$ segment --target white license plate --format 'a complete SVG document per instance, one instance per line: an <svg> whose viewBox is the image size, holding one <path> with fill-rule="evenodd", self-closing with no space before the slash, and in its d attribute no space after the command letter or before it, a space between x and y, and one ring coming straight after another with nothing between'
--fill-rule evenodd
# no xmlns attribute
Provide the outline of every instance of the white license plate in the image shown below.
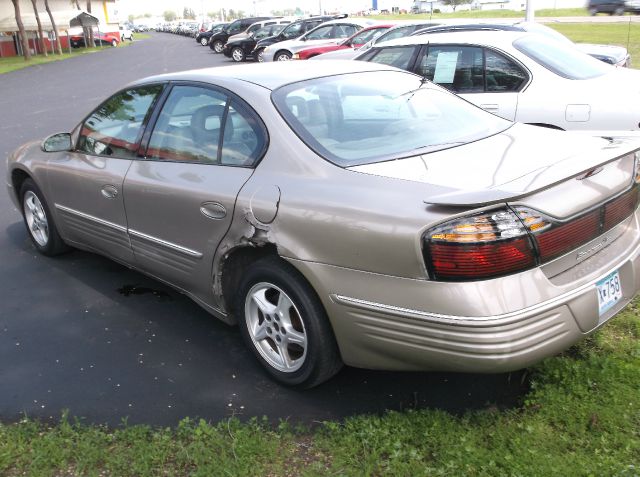
<svg viewBox="0 0 640 477"><path fill-rule="evenodd" d="M599 311L599 315L601 316L618 302L622 297L622 288L619 273L617 270L598 282L596 285L598 295Z"/></svg>

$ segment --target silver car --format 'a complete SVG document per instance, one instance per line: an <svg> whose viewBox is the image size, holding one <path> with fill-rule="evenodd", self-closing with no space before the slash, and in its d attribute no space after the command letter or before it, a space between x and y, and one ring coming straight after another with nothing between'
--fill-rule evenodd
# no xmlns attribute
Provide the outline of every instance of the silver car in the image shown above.
<svg viewBox="0 0 640 477"><path fill-rule="evenodd" d="M237 324L248 346L272 377L289 386L311 387L333 376L343 364L374 369L497 372L522 368L561 351L605 324L631 300L640 286L640 230L638 208L640 141L627 137L597 137L511 123L478 108L414 74L365 62L294 62L208 69L158 76L136 82L105 100L70 133L60 133L22 146L9 157L7 187L24 220L34 247L45 255L55 255L73 247L100 253L174 286L226 323Z"/></svg>

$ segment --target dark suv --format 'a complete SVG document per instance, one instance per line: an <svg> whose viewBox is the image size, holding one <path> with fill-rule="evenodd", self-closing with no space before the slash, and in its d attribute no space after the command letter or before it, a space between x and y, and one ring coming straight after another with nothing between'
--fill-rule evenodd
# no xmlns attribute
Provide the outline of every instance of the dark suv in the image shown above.
<svg viewBox="0 0 640 477"><path fill-rule="evenodd" d="M253 58L257 58L262 63L262 53L265 48L273 44L283 41L297 38L307 32L324 22L337 19L345 18L349 15L343 14L339 15L323 16L318 16L301 19L291 23L286 27L277 35L261 39L257 43L252 53Z"/></svg>
<svg viewBox="0 0 640 477"><path fill-rule="evenodd" d="M199 32L194 39L203 46L207 46L209 42L211 36L224 28L229 23L213 23L209 29L203 32Z"/></svg>
<svg viewBox="0 0 640 477"><path fill-rule="evenodd" d="M209 41L209 46L215 53L222 53L225 44L230 36L243 32L251 25L254 23L272 18L267 16L268 17L250 17L236 20L229 24L221 30L212 35Z"/></svg>
<svg viewBox="0 0 640 477"><path fill-rule="evenodd" d="M590 14L595 15L598 13L607 13L613 15L622 15L626 12L636 13L640 13L640 1L636 0L589 0L587 7Z"/></svg>

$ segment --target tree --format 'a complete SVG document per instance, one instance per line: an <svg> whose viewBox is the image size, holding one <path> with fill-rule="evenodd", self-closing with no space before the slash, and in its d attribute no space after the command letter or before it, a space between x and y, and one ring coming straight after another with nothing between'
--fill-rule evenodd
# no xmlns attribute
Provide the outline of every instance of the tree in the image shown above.
<svg viewBox="0 0 640 477"><path fill-rule="evenodd" d="M173 11L169 10L165 10L163 14L165 21L170 22L176 20L177 16L177 14Z"/></svg>
<svg viewBox="0 0 640 477"><path fill-rule="evenodd" d="M14 7L16 21L18 28L23 51L23 54L25 61L29 61L31 58L28 41L22 20L20 11L19 0L12 0Z"/></svg>
<svg viewBox="0 0 640 477"><path fill-rule="evenodd" d="M455 12L457 6L462 5L464 5L472 3L472 0L442 0L443 5L451 6L454 12Z"/></svg>
<svg viewBox="0 0 640 477"><path fill-rule="evenodd" d="M45 6L45 8L49 16L50 20L52 26L56 41L57 50L60 55L62 55L62 49L60 40L56 24L50 8L49 5L48 0L44 0Z"/></svg>
<svg viewBox="0 0 640 477"><path fill-rule="evenodd" d="M92 28L91 26L87 28L89 39L89 46L91 47L95 47L95 44L93 30L93 26ZM87 11L90 15L92 12L92 7L91 0L87 0Z"/></svg>
<svg viewBox="0 0 640 477"><path fill-rule="evenodd" d="M43 52L44 56L48 56L48 54L44 38L44 35L41 22L37 8L36 0L31 0L33 6L34 12L38 27L39 37L42 52Z"/></svg>
<svg viewBox="0 0 640 477"><path fill-rule="evenodd" d="M227 20L231 21L236 19L236 13L234 9L229 9L226 15Z"/></svg>

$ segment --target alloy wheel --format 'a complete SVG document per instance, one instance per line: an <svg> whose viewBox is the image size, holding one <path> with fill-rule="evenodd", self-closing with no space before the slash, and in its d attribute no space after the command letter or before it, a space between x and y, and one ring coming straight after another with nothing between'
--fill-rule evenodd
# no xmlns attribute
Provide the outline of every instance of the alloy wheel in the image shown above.
<svg viewBox="0 0 640 477"><path fill-rule="evenodd" d="M23 201L24 212L29 231L36 243L42 247L46 247L49 240L49 226L46 214L43 206L37 195L31 191L27 191L24 196Z"/></svg>
<svg viewBox="0 0 640 477"><path fill-rule="evenodd" d="M275 285L265 282L259 282L252 287L246 295L245 304L245 317L250 338L259 353L272 368L284 373L291 373L297 371L304 364L307 353L307 337L303 319L296 306L288 295L281 289Z"/></svg>

